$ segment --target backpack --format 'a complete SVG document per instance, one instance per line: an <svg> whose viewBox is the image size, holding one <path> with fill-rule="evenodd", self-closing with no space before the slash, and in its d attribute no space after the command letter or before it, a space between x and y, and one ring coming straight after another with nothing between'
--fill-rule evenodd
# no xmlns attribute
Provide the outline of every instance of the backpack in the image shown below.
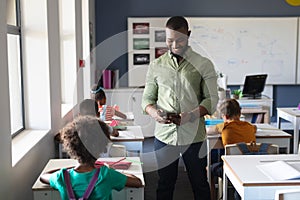
<svg viewBox="0 0 300 200"><path fill-rule="evenodd" d="M245 144L247 143L241 142L243 143L237 143L237 145L239 149L242 153L242 154L247 155L262 155L269 154L268 151L268 149L271 144L265 143L261 143L260 146L261 147L257 146L255 142L250 143L250 145Z"/></svg>
<svg viewBox="0 0 300 200"><path fill-rule="evenodd" d="M90 182L83 196L84 197L79 198L78 200L87 200L92 192L94 188L96 181L97 181L100 170L100 168L97 168L97 169ZM67 192L68 194L69 200L77 200L75 196L71 185L70 178L69 170L64 170L63 173L64 179L66 183Z"/></svg>

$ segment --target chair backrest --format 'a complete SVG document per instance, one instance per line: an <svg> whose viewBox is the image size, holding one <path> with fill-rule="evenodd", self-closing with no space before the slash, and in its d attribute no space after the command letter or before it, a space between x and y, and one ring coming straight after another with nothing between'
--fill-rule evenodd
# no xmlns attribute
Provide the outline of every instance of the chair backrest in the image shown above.
<svg viewBox="0 0 300 200"><path fill-rule="evenodd" d="M127 155L126 147L124 145L112 144L112 145L109 150L108 155L110 157L126 157Z"/></svg>
<svg viewBox="0 0 300 200"><path fill-rule="evenodd" d="M263 144L265 145L266 143L245 143L251 153L248 154L278 154L279 152L279 146L274 144L268 144L267 148L265 152L259 152L259 150ZM239 144L227 144L229 145L225 145L225 155L243 155L244 153L239 146ZM252 151L251 149L256 149L256 151Z"/></svg>
<svg viewBox="0 0 300 200"><path fill-rule="evenodd" d="M299 200L300 198L300 190L298 189L288 189L284 190L276 190L275 195L275 200Z"/></svg>

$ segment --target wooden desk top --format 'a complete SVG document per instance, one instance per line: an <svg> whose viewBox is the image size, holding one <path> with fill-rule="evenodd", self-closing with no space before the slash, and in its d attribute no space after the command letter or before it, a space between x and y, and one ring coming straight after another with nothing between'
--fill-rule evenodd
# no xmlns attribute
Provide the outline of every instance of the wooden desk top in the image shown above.
<svg viewBox="0 0 300 200"><path fill-rule="evenodd" d="M300 162L300 156L293 154L279 154L277 155L232 155L222 156L222 160L224 161L224 171L229 170L228 173L234 174L234 176L239 182L243 186L281 186L296 185L300 185L300 179L294 180L275 180L277 181L272 180L255 166L259 165L274 161L281 160L288 162L289 160L295 162Z"/></svg>
<svg viewBox="0 0 300 200"><path fill-rule="evenodd" d="M78 164L77 160L71 159L50 159L43 170L41 174L42 174L47 171L59 168L63 168L70 167L74 166ZM141 162L139 157L127 157L128 160L124 160L127 161L132 162L132 163L128 170L116 170L124 173L133 174L141 179L143 183L143 185L145 185L142 168ZM47 184L42 183L38 177L32 188L32 190L49 190L53 189ZM112 161L117 161L122 158L120 157L109 157L105 158L101 158L101 160Z"/></svg>

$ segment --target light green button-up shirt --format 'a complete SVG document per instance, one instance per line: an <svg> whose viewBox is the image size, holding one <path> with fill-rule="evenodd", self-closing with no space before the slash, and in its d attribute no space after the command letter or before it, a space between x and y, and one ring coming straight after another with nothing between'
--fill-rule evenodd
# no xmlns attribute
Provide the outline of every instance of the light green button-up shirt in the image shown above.
<svg viewBox="0 0 300 200"><path fill-rule="evenodd" d="M143 112L149 103L168 112L176 112L174 113L188 112L200 106L200 105L206 108L209 114L212 114L215 110L218 101L217 84L217 76L212 62L208 59L198 54L189 47L188 48L185 53L183 60L178 64L176 58L169 52L161 56L150 63L146 78L146 83L142 100L142 106ZM162 124L157 122L155 128L155 137L166 144L177 145L187 145L192 143L204 141L206 137L205 121L203 117L200 117L192 123L189 122L180 126L173 124Z"/></svg>

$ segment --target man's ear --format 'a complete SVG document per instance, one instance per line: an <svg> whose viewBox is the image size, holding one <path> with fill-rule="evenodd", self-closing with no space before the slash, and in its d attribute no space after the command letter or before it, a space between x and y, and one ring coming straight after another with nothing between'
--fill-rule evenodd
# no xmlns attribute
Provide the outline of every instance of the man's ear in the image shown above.
<svg viewBox="0 0 300 200"><path fill-rule="evenodd" d="M189 30L187 34L188 36L189 37L190 37L191 31Z"/></svg>

